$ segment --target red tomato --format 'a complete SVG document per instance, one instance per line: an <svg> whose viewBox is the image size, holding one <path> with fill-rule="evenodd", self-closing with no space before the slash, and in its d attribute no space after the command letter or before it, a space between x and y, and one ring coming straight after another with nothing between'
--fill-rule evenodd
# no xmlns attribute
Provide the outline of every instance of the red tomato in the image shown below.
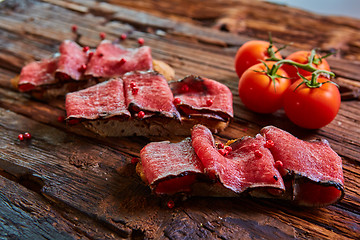
<svg viewBox="0 0 360 240"><path fill-rule="evenodd" d="M235 69L239 77L250 67L256 64L262 62L259 60L264 60L270 57L268 53L269 42L258 40L253 40L245 43L239 48L235 57ZM276 53L275 55L277 58L282 59L280 53ZM273 46L273 49L275 53L277 49L277 48Z"/></svg>
<svg viewBox="0 0 360 240"><path fill-rule="evenodd" d="M275 88L274 83L270 77L266 73L258 71L266 71L267 69L263 63L260 63L253 66L246 70L240 79L238 87L239 92L239 96L245 106L251 110L255 112L262 113L271 113L277 110L282 107L283 94L288 87L290 86L291 82L290 80L286 78L287 76L286 72L281 68L275 73L285 78L275 78ZM266 62L266 63L270 69L274 64L274 62Z"/></svg>
<svg viewBox="0 0 360 240"><path fill-rule="evenodd" d="M285 63L282 67L287 73L292 80L293 82L300 78L299 77L297 73L298 72L304 76L310 76L311 74L312 73L300 68L295 68L297 67L286 64ZM311 53L310 51L298 51L289 55L286 59L291 60L295 62L303 64L307 64ZM316 55L315 56L315 62L318 61L318 64L313 63L312 66L317 69L330 71L330 67L326 60L324 59L319 60L320 56Z"/></svg>
<svg viewBox="0 0 360 240"><path fill-rule="evenodd" d="M296 89L296 87L304 80L300 79L293 83L284 94L284 109L287 116L292 122L301 127L311 129L318 129L330 123L336 116L340 107L341 100L340 93L336 85L329 83L325 83L328 79L320 76L317 81L324 84L317 88L310 88L305 84L303 84Z"/></svg>

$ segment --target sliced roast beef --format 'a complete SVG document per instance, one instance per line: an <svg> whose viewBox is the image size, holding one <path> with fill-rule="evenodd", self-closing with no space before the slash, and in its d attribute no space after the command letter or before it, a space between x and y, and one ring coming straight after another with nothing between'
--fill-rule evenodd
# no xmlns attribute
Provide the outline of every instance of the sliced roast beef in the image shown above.
<svg viewBox="0 0 360 240"><path fill-rule="evenodd" d="M118 77L128 72L135 71L141 71L152 70L153 66L152 65L151 49L149 47L145 46L135 49L125 49L120 45L114 44L107 40L105 40L100 43L95 52L88 63L85 75L98 78L105 78Z"/></svg>
<svg viewBox="0 0 360 240"><path fill-rule="evenodd" d="M150 117L155 115L159 116L163 116L180 120L180 116L178 111L173 103L173 95L171 91L165 78L161 75L155 72L150 71L146 72L136 72L127 74L123 76L125 93L126 103L130 111L136 113L142 110L145 114L143 118Z"/></svg>
<svg viewBox="0 0 360 240"><path fill-rule="evenodd" d="M45 59L41 61L32 62L23 67L19 77L18 83L17 83L19 91L25 92L37 89L42 86L45 86L57 83L58 81L56 80L54 75L57 68L58 58L53 58L51 59Z"/></svg>
<svg viewBox="0 0 360 240"><path fill-rule="evenodd" d="M66 40L61 43L59 50L60 54L59 58L58 67L56 71L56 77L66 81L73 80L83 80L83 74L86 69L86 65L88 61L88 57L86 51L83 51L83 48L73 41L69 40Z"/></svg>
<svg viewBox="0 0 360 240"><path fill-rule="evenodd" d="M203 174L203 167L201 162L195 153L191 143L191 138L187 138L182 141L177 143L171 143L168 141L150 143L143 148L140 153L142 173L143 173L147 182L156 194L172 194L180 192L191 192L191 186L196 180L196 174Z"/></svg>
<svg viewBox="0 0 360 240"><path fill-rule="evenodd" d="M266 144L265 138L258 134L255 138L248 137L238 140L231 144L232 151L228 152L226 156L217 149L211 131L203 125L196 125L192 131L192 145L197 155L204 166L204 170L210 178L218 178L221 183L227 188L237 193L254 190L257 196L267 196L273 194L281 194L285 189L283 181L279 172L274 166L274 159Z"/></svg>
<svg viewBox="0 0 360 240"><path fill-rule="evenodd" d="M261 132L267 140L273 141L274 147L270 148L278 167L291 187L288 191L291 191L293 200L297 202L301 205L312 206L325 206L336 202L340 200L344 193L344 183L342 167L342 161L336 152L332 150L327 141L324 140L312 141L307 142L299 139L287 132L273 126L269 126L262 129Z"/></svg>
<svg viewBox="0 0 360 240"><path fill-rule="evenodd" d="M130 117L130 113L127 109L125 102L123 87L123 79L117 78L96 85L83 90L67 94L66 99L66 106L67 118L70 119L76 118L79 119L86 119L90 120L97 119L101 118L101 119L114 117L127 119Z"/></svg>
<svg viewBox="0 0 360 240"><path fill-rule="evenodd" d="M208 118L212 117L217 118L221 117L223 121L227 121L233 117L232 94L229 88L223 84L213 80L205 78L193 76L191 75L178 81L170 82L169 84L174 96L177 107L181 113L191 118L195 118L199 116L204 117L206 113Z"/></svg>

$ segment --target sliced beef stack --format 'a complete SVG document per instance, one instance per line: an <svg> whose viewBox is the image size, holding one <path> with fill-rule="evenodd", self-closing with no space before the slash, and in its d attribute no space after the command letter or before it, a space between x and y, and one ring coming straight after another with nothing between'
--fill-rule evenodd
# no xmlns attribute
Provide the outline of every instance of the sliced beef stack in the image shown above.
<svg viewBox="0 0 360 240"><path fill-rule="evenodd" d="M108 40L104 40L98 45L96 50L89 49L87 46L83 48L73 41L69 40L64 40L59 48L59 53L55 54L53 58L45 59L40 61L32 62L23 67L19 77L13 81L20 91L30 93L37 98L41 99L52 98L65 95L67 93L83 89L110 78L119 77L128 72L135 71L147 71L153 69L151 52L150 48L146 46L134 49L124 49L121 45L112 43Z"/></svg>
<svg viewBox="0 0 360 240"><path fill-rule="evenodd" d="M273 126L263 128L260 133L253 138L247 137L234 141L224 149L217 146L211 133L205 126L195 125L192 131L191 143L187 138L181 143L162 142L149 144L142 149L140 155L141 160L138 165L138 172L145 182L149 184L156 194L164 194L185 193L191 195L214 196L229 196L228 191L225 195L223 189L229 190L237 195L247 193L255 197L266 197L289 200L300 205L315 207L326 206L337 202L344 196L344 183L341 158L335 153L325 141L314 141L308 142L300 140L289 133ZM161 191L157 190L159 186L167 186L161 187ZM214 186L218 187L214 193ZM197 187L200 183L202 188Z"/></svg>
<svg viewBox="0 0 360 240"><path fill-rule="evenodd" d="M192 95L187 97L186 106L193 109L192 114L182 111L183 102L178 102L170 88L169 84L163 76L155 72L150 71L142 72L137 71L125 74L120 78L110 80L80 91L69 93L66 97L66 108L68 120L78 119L89 129L103 136L156 136L189 135L191 127L198 123L201 123L207 126L214 132L218 132L224 129L229 123L233 113L232 106L232 95L230 90L224 85L213 80L191 77L199 80L187 83L188 92L192 92L193 86L196 90ZM212 99L216 102L213 106L198 104L205 101L204 99ZM130 118L124 118L124 112L126 110L131 113ZM198 89L198 84L202 84L204 87ZM210 89L220 89L217 93ZM121 105L119 101L126 103ZM218 102L227 104L216 104Z"/></svg>

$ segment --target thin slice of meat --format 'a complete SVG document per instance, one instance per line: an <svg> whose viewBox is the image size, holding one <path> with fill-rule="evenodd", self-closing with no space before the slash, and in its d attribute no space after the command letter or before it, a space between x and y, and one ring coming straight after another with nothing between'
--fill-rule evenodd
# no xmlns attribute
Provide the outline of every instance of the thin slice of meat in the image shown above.
<svg viewBox="0 0 360 240"><path fill-rule="evenodd" d="M182 141L177 143L171 143L168 141L150 143L141 150L140 155L142 168L147 182L156 194L172 194L182 192L191 192L191 186L196 180L196 174L203 174L203 167L201 162L198 157L197 157L191 144L191 138L187 138Z"/></svg>
<svg viewBox="0 0 360 240"><path fill-rule="evenodd" d="M155 72L150 71L146 72L136 72L127 74L123 76L125 93L126 103L130 111L136 112L143 111L146 113L145 118L154 115L163 116L171 118L180 119L180 115L173 103L173 95L171 91L165 78L161 75Z"/></svg>
<svg viewBox="0 0 360 240"><path fill-rule="evenodd" d="M260 195L268 196L270 194L281 194L285 189L283 181L279 172L274 166L274 160L269 149L265 147L266 143L265 138L258 134L255 138L248 137L238 140L231 144L232 150L227 156L223 156L218 150L215 144L211 131L203 125L195 125L192 131L192 145L197 155L200 159L204 167L205 172L212 178L218 178L221 183L227 188L237 193L254 190Z"/></svg>
<svg viewBox="0 0 360 240"><path fill-rule="evenodd" d="M93 77L101 78L105 78L118 77L128 72L135 71L141 71L152 70L153 67L152 62L151 50L150 47L144 46L139 48L133 49L125 49L120 45L114 44L107 40L105 40L100 43L95 52L88 63L85 75Z"/></svg>
<svg viewBox="0 0 360 240"><path fill-rule="evenodd" d="M23 67L19 77L18 88L21 92L25 92L30 91L44 85L48 85L53 84L57 82L54 75L57 68L58 58L53 58L51 59L46 59L39 61L32 62Z"/></svg>
<svg viewBox="0 0 360 240"><path fill-rule="evenodd" d="M177 107L181 113L191 116L200 112L205 113L209 113L220 116L226 121L233 117L232 94L228 87L214 80L209 79L190 75L178 81L170 82L169 84L172 91L174 95L174 98L178 98L180 103L177 104Z"/></svg>
<svg viewBox="0 0 360 240"><path fill-rule="evenodd" d="M64 40L61 45L59 49L60 53L58 65L58 69L56 71L56 77L64 81L77 80L83 80L83 74L86 69L86 65L88 61L87 53L83 51L83 48L79 46L76 42L69 40Z"/></svg>
<svg viewBox="0 0 360 240"><path fill-rule="evenodd" d="M130 118L130 113L125 104L125 100L123 86L123 82L121 78L117 78L93 86L86 89L71 93L66 94L66 104L67 119L77 118L82 119L88 119L109 118L114 116L124 118Z"/></svg>
<svg viewBox="0 0 360 240"><path fill-rule="evenodd" d="M270 149L278 166L280 171L285 175L284 178L291 182L292 188L288 190L291 191L293 200L297 202L301 205L317 207L333 204L341 199L344 193L344 183L342 167L342 161L336 152L332 150L327 141L321 140L307 142L299 139L287 132L273 126L269 126L262 129L261 132L267 140L273 141L274 146Z"/></svg>

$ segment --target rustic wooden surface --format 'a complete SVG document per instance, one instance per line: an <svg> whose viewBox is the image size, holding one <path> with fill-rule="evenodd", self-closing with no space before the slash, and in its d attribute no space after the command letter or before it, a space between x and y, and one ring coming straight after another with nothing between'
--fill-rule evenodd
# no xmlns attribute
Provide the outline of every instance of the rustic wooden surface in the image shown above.
<svg viewBox="0 0 360 240"><path fill-rule="evenodd" d="M325 17L286 7L254 1L231 0L227 1L191 1L187 0L161 1L149 0L137 1L111 0L102 2L73 0L62 1L56 0L33 1L5 0L0 3L0 220L0 239L9 239L174 239L357 239L360 235L360 162L359 94L360 84L360 20L342 17ZM235 117L230 126L216 138L224 141L246 135L254 136L261 127L272 124L284 129L303 139L326 138L343 159L346 190L344 199L335 205L318 209L298 208L282 202L244 198L193 198L177 203L173 210L166 207L166 200L153 196L136 175L130 158L139 156L139 151L150 140L143 138L103 138L57 121L58 116L65 115L63 101L47 103L37 101L12 89L10 79L18 74L25 63L50 56L57 51L62 40L76 38L70 29L73 24L79 25L80 44L94 46L99 43L99 32L105 32L109 40L115 40L124 32L130 37L123 44L129 47L137 46L137 37L144 37L146 45L151 46L154 58L165 61L175 69L177 79L189 74L194 74L215 79L226 84L233 91ZM238 47L246 41L252 39L266 39L269 31L277 45L293 42L283 53L287 54L293 50L319 47L323 52L337 50L337 54L329 58L330 65L337 76L336 81L340 84L344 100L338 115L332 123L318 131L306 131L298 128L288 121L282 110L270 115L261 115L250 112L240 102L237 92L237 77L233 68L233 58ZM34 136L30 141L20 142L16 135L28 131Z"/></svg>

